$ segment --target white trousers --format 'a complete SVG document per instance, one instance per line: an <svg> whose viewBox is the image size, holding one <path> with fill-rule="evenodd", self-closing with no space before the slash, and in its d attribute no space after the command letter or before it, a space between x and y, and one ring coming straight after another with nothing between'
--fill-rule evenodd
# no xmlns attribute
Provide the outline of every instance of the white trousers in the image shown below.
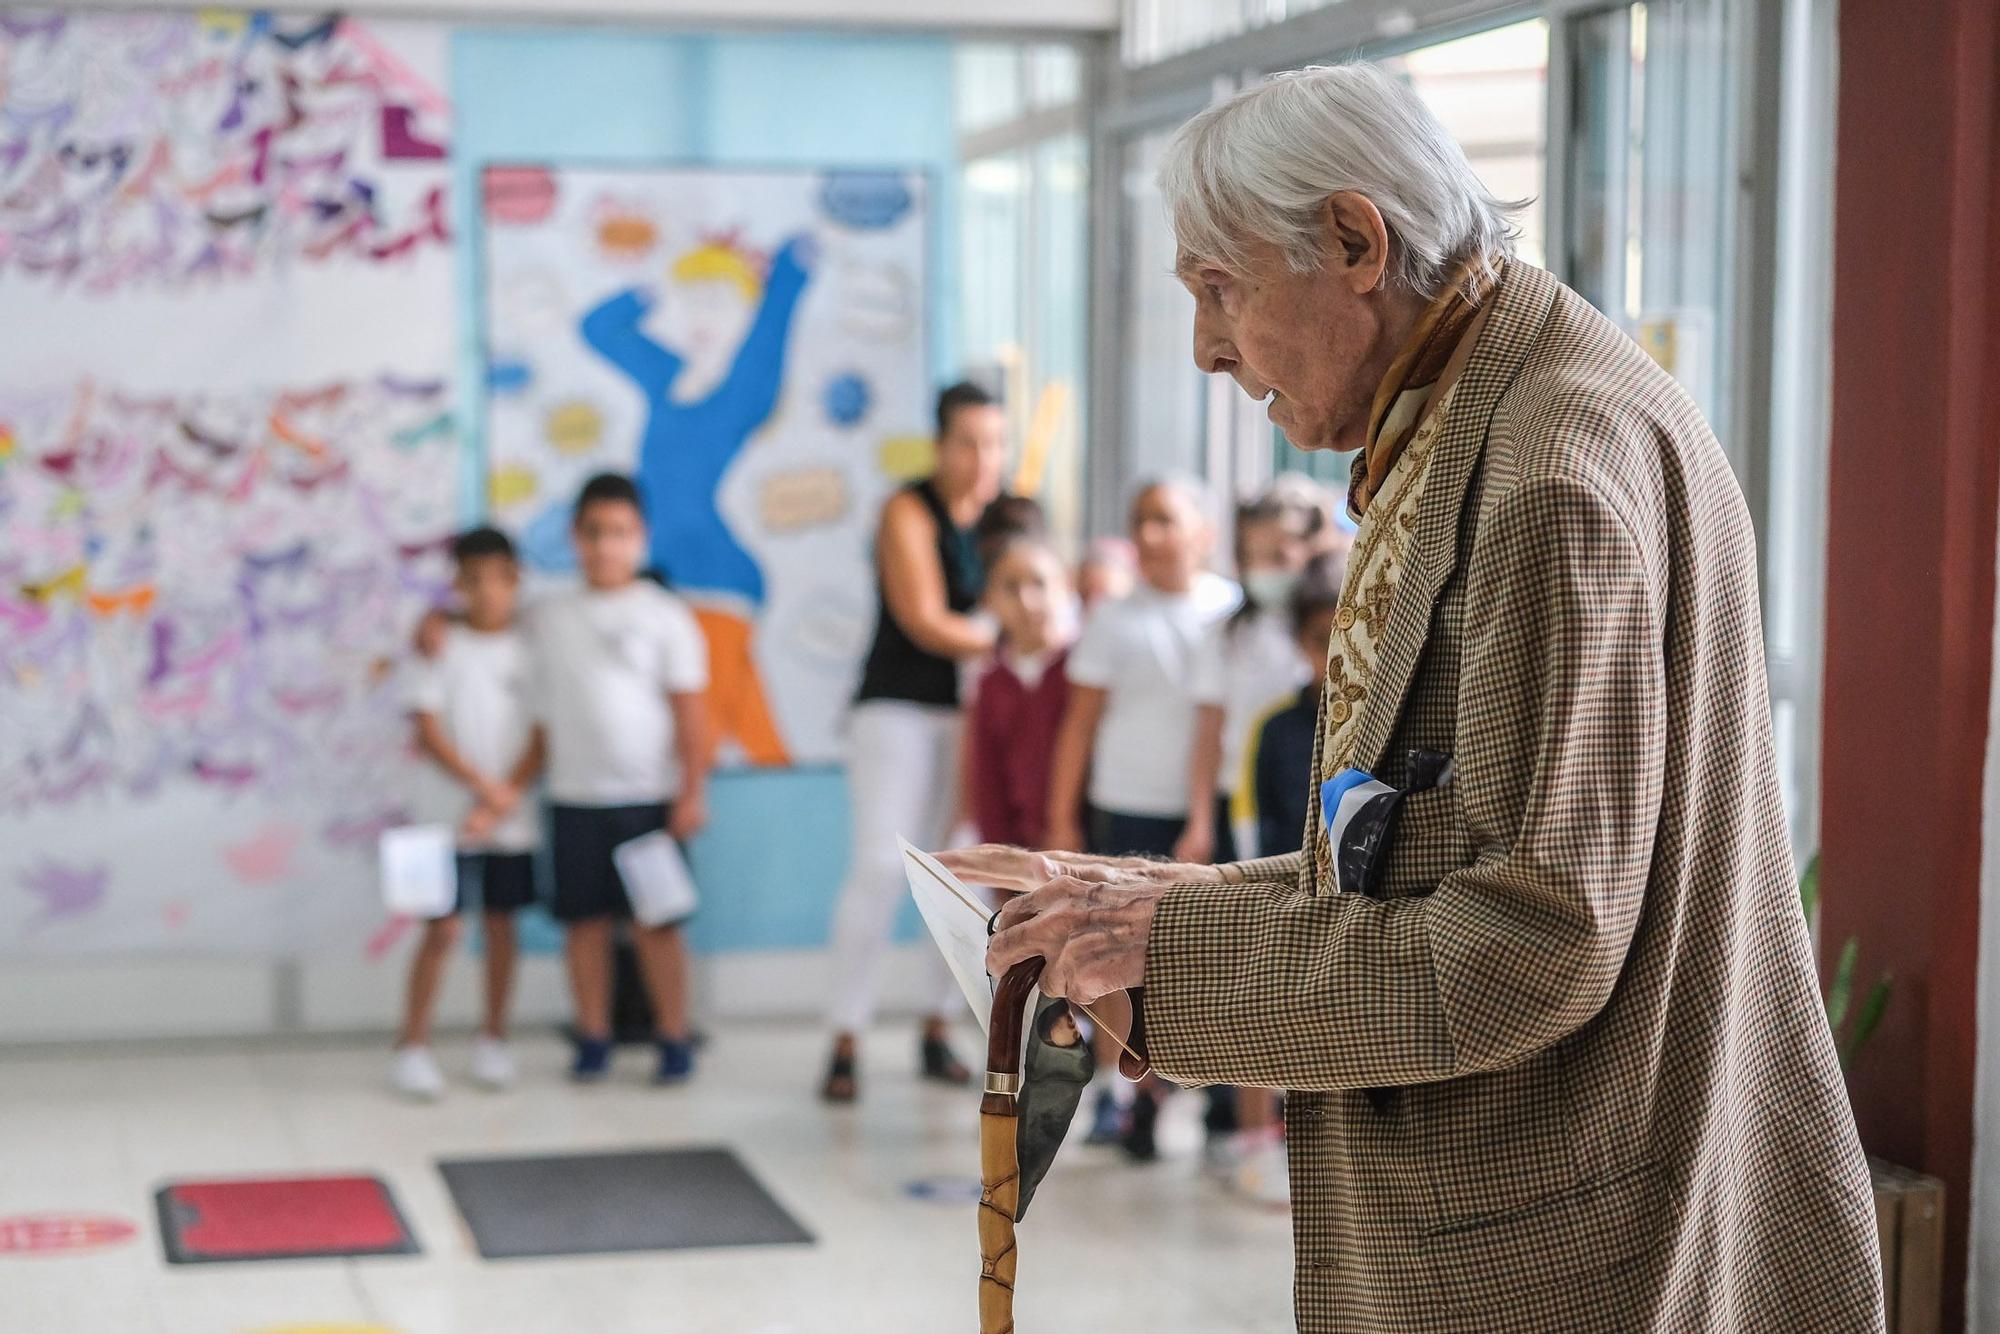
<svg viewBox="0 0 2000 1334"><path fill-rule="evenodd" d="M894 923L909 894L897 841L898 834L928 850L942 848L950 836L959 785L962 718L958 710L901 701L871 699L854 706L849 722L847 774L853 820L850 870L835 913L832 934L832 993L827 1011L832 1031L858 1034L871 1023ZM964 1002L939 952L926 941L925 1001L938 1013L955 1016Z"/></svg>

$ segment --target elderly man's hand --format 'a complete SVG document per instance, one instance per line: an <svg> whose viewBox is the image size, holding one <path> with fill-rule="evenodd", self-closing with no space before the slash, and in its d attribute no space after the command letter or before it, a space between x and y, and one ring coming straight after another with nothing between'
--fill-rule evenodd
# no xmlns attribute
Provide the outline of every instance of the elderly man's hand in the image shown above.
<svg viewBox="0 0 2000 1334"><path fill-rule="evenodd" d="M1039 984L1043 994L1073 999L1086 1004L1104 995L1143 984L1151 926L1166 885L1126 880L1113 883L1062 875L1003 906L987 954L987 971L997 977L1025 958L1042 957L1046 962Z"/></svg>
<svg viewBox="0 0 2000 1334"><path fill-rule="evenodd" d="M1060 852L1042 852L1015 846L989 843L967 848L944 851L935 854L939 863L961 880L1012 894L1024 894L1064 875L1092 879L1110 879L1112 874L1105 868L1078 865Z"/></svg>
<svg viewBox="0 0 2000 1334"><path fill-rule="evenodd" d="M1061 873L1049 857L1037 851L1005 844L988 843L971 847L941 851L934 854L939 864L963 881L1014 894L1024 893L1041 885Z"/></svg>
<svg viewBox="0 0 2000 1334"><path fill-rule="evenodd" d="M1108 859L1054 850L1039 851L1003 844L983 844L974 847L938 852L937 861L961 880L1012 894L1027 893L1061 876L1106 884L1181 884L1221 880L1221 869L1211 865L1152 861L1138 858Z"/></svg>

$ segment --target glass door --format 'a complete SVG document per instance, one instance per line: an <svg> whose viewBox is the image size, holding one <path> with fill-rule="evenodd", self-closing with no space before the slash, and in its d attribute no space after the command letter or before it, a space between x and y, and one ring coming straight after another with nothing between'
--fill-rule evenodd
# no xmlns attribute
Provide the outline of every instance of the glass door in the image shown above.
<svg viewBox="0 0 2000 1334"><path fill-rule="evenodd" d="M1120 450L1124 476L1133 481L1170 472L1207 476L1208 441L1207 381L1192 360L1193 298L1174 277L1175 241L1154 179L1174 127L1140 130L1121 139L1117 152L1119 179L1118 324L1122 342Z"/></svg>
<svg viewBox="0 0 2000 1334"><path fill-rule="evenodd" d="M1681 381L1722 435L1730 421L1734 172L1731 165L1732 81L1726 0L1645 0L1570 19L1571 153L1565 214L1568 253L1557 257L1557 270L1581 293L1623 326L1658 362ZM1730 451L1741 472L1742 449Z"/></svg>

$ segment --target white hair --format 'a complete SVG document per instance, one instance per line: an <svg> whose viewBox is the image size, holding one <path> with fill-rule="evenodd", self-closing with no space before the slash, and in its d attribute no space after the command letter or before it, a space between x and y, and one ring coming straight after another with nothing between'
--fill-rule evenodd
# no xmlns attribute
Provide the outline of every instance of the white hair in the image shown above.
<svg viewBox="0 0 2000 1334"><path fill-rule="evenodd" d="M1293 272L1313 272L1322 263L1322 205L1334 192L1355 192L1368 198L1384 218L1391 238L1388 278L1428 300L1439 295L1459 264L1469 261L1480 276L1490 276L1490 259L1511 255L1518 231L1511 218L1524 204L1499 201L1478 180L1462 150L1410 87L1371 63L1351 63L1278 73L1191 118L1174 136L1159 170L1158 181L1183 258L1241 273L1248 268L1247 246L1258 241L1278 247Z"/></svg>

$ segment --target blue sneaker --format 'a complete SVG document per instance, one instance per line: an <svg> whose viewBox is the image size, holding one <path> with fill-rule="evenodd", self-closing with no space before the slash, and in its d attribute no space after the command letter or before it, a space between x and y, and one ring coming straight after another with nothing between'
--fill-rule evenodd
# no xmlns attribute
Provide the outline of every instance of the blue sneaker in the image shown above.
<svg viewBox="0 0 2000 1334"><path fill-rule="evenodd" d="M569 1074L572 1080L581 1083L597 1082L603 1080L609 1072L612 1044L608 1038L600 1039L572 1036L573 1059Z"/></svg>
<svg viewBox="0 0 2000 1334"><path fill-rule="evenodd" d="M1100 1091L1095 1100L1091 1125L1085 1140L1086 1144L1103 1145L1119 1144L1123 1139L1126 1120L1125 1111L1108 1091Z"/></svg>
<svg viewBox="0 0 2000 1334"><path fill-rule="evenodd" d="M692 1076L694 1069L694 1052L692 1043L684 1040L658 1039L658 1063L654 1080L655 1084L671 1084L683 1082Z"/></svg>

